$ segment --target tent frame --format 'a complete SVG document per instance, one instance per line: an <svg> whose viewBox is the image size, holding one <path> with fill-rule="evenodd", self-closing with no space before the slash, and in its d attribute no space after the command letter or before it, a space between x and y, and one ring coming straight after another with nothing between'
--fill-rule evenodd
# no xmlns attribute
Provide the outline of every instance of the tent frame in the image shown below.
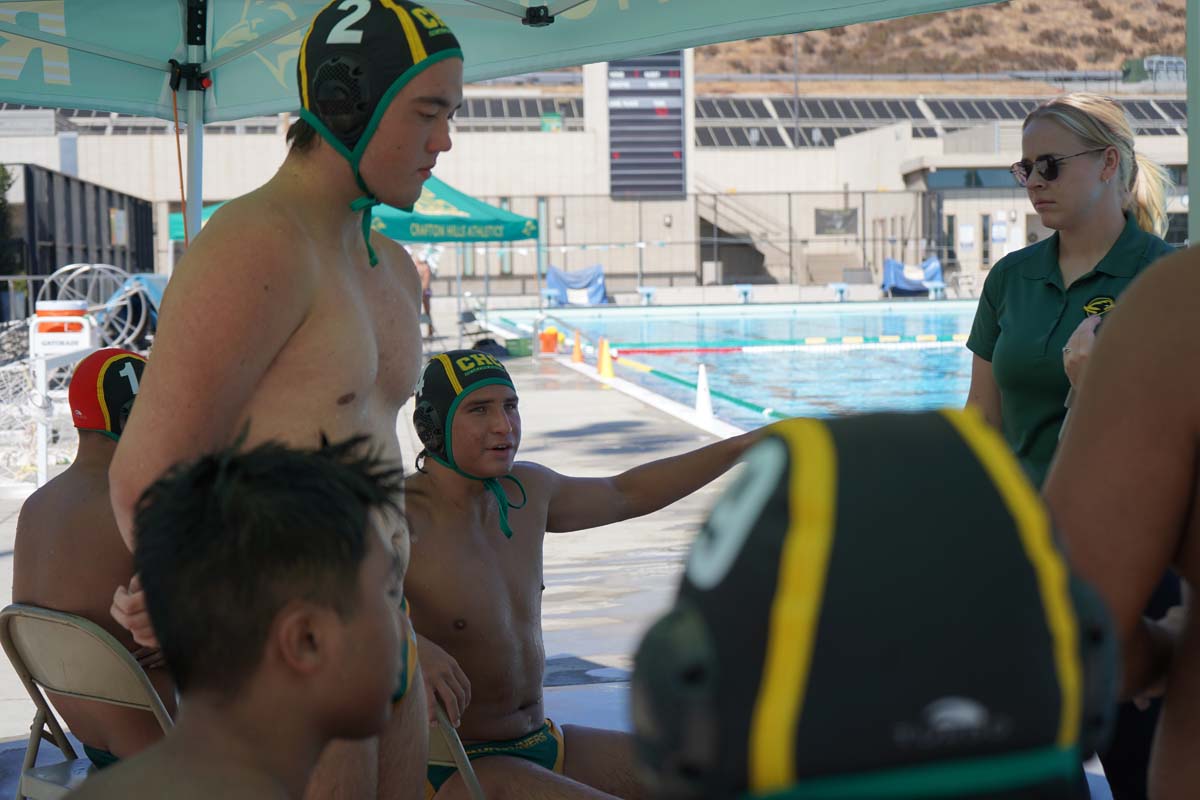
<svg viewBox="0 0 1200 800"><path fill-rule="evenodd" d="M202 77L218 67L249 55L277 40L308 26L308 20L297 20L263 35L212 60L207 60L208 0L183 0L186 4L184 39L188 63L181 66ZM200 81L188 81L186 100L187 142L188 146L186 199L187 205L186 223L189 235L199 230L202 200L203 158L204 88ZM1187 44L1188 163L1200 165L1200 135L1190 135L1199 129L1194 123L1200 116L1200 0L1186 0ZM28 39L94 55L170 74L175 69L173 65L73 38L0 21L0 34ZM556 0L548 5L524 6L513 0L465 0L471 4L519 18L524 25L539 27L550 25L557 16L584 4L588 0ZM1188 181L1188 243L1200 244L1200 210L1192 214L1192 208L1200 206L1200 174Z"/></svg>

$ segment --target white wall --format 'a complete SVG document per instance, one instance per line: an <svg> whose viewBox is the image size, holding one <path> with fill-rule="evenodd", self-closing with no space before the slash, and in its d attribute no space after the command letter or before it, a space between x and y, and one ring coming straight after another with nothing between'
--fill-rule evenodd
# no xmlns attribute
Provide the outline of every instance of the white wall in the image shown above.
<svg viewBox="0 0 1200 800"><path fill-rule="evenodd" d="M139 136L79 136L79 177L103 185L157 202L180 202L179 172L174 137L161 135ZM252 135L209 135L204 138L204 197L206 201L227 200L257 188L272 176L282 162L286 150L282 135L256 134ZM187 145L185 137L180 147L186 171Z"/></svg>
<svg viewBox="0 0 1200 800"><path fill-rule="evenodd" d="M60 170L60 153L57 137L6 137L0 138L0 163L12 164L17 163L30 163L56 170Z"/></svg>
<svg viewBox="0 0 1200 800"><path fill-rule="evenodd" d="M851 191L902 191L906 189L904 178L897 166L906 159L920 155L941 153L941 144L935 139L913 139L911 123L904 122L837 139L834 145L833 160L837 170L836 186L846 186Z"/></svg>

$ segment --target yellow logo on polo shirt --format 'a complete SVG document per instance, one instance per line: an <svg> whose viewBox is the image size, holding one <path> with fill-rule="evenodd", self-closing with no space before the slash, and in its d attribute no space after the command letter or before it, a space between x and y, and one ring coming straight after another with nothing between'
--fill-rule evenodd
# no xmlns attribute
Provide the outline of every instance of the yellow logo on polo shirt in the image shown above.
<svg viewBox="0 0 1200 800"><path fill-rule="evenodd" d="M1103 315L1109 311L1115 306L1115 302L1114 298L1105 296L1098 296L1088 301L1083 307L1085 313L1089 316Z"/></svg>

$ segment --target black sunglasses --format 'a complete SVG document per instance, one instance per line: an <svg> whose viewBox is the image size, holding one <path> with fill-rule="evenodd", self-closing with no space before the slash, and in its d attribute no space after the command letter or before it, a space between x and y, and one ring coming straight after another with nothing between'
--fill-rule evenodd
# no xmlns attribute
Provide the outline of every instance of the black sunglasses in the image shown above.
<svg viewBox="0 0 1200 800"><path fill-rule="evenodd" d="M1053 181L1059 176L1059 163L1078 156L1105 151L1108 147L1101 147L1066 156L1042 156L1032 161L1025 159L1011 165L1010 170L1016 181L1021 187L1025 187L1035 168L1044 180Z"/></svg>

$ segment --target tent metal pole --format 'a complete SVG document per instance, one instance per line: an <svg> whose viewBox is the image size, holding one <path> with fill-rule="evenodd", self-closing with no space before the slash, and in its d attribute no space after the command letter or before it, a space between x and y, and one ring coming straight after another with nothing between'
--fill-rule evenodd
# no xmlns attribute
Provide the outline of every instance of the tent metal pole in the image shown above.
<svg viewBox="0 0 1200 800"><path fill-rule="evenodd" d="M537 247L537 257L535 265L535 290L537 297L537 306L539 313L542 309L542 297L540 281L546 255L546 251L543 245L544 238L548 235L546 225L548 209L546 197L539 197L537 209L538 230Z"/></svg>
<svg viewBox="0 0 1200 800"><path fill-rule="evenodd" d="M189 240L200 232L202 220L203 192L203 136L205 105L205 92L196 75L184 74L179 86L186 89L187 151L186 213L184 222ZM187 67L193 68L204 62L211 21L208 12L209 0L189 0L184 6L184 28L183 35L186 47Z"/></svg>
<svg viewBox="0 0 1200 800"><path fill-rule="evenodd" d="M1200 173L1200 128L1193 124L1200 116L1200 0L1186 0L1186 60L1187 82L1188 150L1187 188L1188 212L1188 243L1193 246L1200 244ZM1197 165L1197 174L1191 174L1191 165Z"/></svg>
<svg viewBox="0 0 1200 800"><path fill-rule="evenodd" d="M457 325L458 333L456 349L462 349L463 345L462 331L463 327L462 319L463 303L462 275L463 271L464 249L465 245L459 242L456 246L456 291Z"/></svg>

